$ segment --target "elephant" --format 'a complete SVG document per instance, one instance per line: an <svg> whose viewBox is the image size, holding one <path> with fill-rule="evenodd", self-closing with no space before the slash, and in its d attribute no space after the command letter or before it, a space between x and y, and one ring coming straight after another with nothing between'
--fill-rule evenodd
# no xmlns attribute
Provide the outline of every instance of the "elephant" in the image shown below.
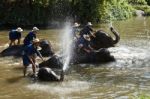
<svg viewBox="0 0 150 99"><path fill-rule="evenodd" d="M63 63L61 61L61 57L56 56L58 55L54 55L47 60L39 64L39 68L45 67L58 69L62 69L63 65Z"/></svg>
<svg viewBox="0 0 150 99"><path fill-rule="evenodd" d="M114 47L116 43L117 44L120 40L120 36L118 32L112 27L110 27L110 31L115 35L115 39L113 38L109 35L103 31L102 30L98 30L98 31L94 33L94 36L91 36L92 47L97 50L101 48L105 48Z"/></svg>
<svg viewBox="0 0 150 99"><path fill-rule="evenodd" d="M5 56L12 56L21 57L22 55L23 50L24 46L22 45L15 45L10 47L9 47L3 50L0 54L0 56L4 57ZM50 56L54 54L54 52L50 43L48 40L41 40L40 42L40 46L42 49L40 51L41 55L45 57L46 57Z"/></svg>
<svg viewBox="0 0 150 99"><path fill-rule="evenodd" d="M61 76L58 76L58 73L56 75L56 72L59 72L58 70L56 71L55 69L55 71L50 68L46 67L43 67L39 69L38 74L38 79L42 81L63 81L64 79L64 72L62 69L60 74L59 75Z"/></svg>
<svg viewBox="0 0 150 99"><path fill-rule="evenodd" d="M112 56L107 48L102 48L96 51L94 51L89 54L90 53L81 52L83 51L79 52L81 51L77 52L73 52L75 53L73 54L71 59L71 63L75 64L86 63L103 63L115 61L115 60L114 56Z"/></svg>
<svg viewBox="0 0 150 99"><path fill-rule="evenodd" d="M63 81L64 77L64 71L62 70L63 64L61 61L61 58L55 55L53 55L53 56L48 59L48 60L43 62L39 64L39 68L38 75L39 80L44 81ZM58 76L59 73L60 76Z"/></svg>

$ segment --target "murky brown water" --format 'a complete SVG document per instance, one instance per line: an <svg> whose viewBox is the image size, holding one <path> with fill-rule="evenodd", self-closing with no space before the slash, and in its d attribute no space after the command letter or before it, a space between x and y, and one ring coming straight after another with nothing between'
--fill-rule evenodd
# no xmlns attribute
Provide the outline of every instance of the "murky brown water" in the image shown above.
<svg viewBox="0 0 150 99"><path fill-rule="evenodd" d="M150 53L149 55L150 47L150 18L134 18L132 19L113 23L113 26L119 31L121 36L121 40L119 44L115 47L109 49L115 57L117 61L115 62L104 64L94 65L84 64L80 65L72 66L72 70L66 75L65 81L60 83L48 82L39 82L33 83L31 79L27 78L23 78L22 69L22 59L16 59L12 57L6 57L0 58L0 99L136 99L142 94L146 95L150 95ZM62 33L58 30L40 30L40 34L37 35L41 38L49 39L51 42L55 50L58 51L60 47L61 43L60 38ZM8 31L0 31L1 36L0 37L0 50L4 49L8 42ZM99 26L108 32L108 24L104 24ZM23 34L24 35L27 33Z"/></svg>

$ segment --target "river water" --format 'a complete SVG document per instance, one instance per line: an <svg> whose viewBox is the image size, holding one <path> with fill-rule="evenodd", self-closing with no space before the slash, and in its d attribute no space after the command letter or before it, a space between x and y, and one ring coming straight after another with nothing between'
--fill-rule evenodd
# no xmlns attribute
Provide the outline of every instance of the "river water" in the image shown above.
<svg viewBox="0 0 150 99"><path fill-rule="evenodd" d="M23 78L22 67L22 60L17 58L11 57L6 57L0 58L0 99L136 99L142 95L150 95L150 53L149 55L150 47L150 18L137 17L129 20L113 22L113 25L120 34L121 39L117 46L109 49L112 55L116 58L116 62L114 62L103 64L95 64L97 65L90 64L70 65L71 69L67 72L65 77L65 81L61 82L41 82L39 81L35 83L29 78ZM61 43L60 39L62 34L63 34L61 30L56 30L50 29L52 30L40 30L38 36L40 38L49 39L51 42L55 51L57 51L60 49ZM0 31L0 51L6 48L8 44L8 31ZM108 24L103 24L98 26L106 31L109 31ZM23 34L25 36L28 31L27 29ZM97 29L99 28L94 28Z"/></svg>

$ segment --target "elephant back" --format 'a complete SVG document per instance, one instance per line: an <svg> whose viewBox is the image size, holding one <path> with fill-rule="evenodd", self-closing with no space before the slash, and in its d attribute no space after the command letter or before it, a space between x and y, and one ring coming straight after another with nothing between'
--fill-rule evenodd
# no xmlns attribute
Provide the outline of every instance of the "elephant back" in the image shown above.
<svg viewBox="0 0 150 99"><path fill-rule="evenodd" d="M47 60L39 64L39 66L40 68L45 67L54 68L61 69L63 65L59 58L60 57L54 56L51 57Z"/></svg>
<svg viewBox="0 0 150 99"><path fill-rule="evenodd" d="M23 45L16 45L9 47L3 50L0 54L2 56L17 56L18 57L22 55L23 47Z"/></svg>

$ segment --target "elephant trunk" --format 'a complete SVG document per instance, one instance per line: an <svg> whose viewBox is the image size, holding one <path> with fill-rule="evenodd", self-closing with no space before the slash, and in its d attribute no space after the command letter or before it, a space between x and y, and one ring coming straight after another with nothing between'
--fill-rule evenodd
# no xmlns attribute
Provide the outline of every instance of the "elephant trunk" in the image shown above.
<svg viewBox="0 0 150 99"><path fill-rule="evenodd" d="M110 27L111 32L115 35L115 39L113 39L113 44L117 44L120 40L120 36L118 32L116 30L115 31L113 27Z"/></svg>

